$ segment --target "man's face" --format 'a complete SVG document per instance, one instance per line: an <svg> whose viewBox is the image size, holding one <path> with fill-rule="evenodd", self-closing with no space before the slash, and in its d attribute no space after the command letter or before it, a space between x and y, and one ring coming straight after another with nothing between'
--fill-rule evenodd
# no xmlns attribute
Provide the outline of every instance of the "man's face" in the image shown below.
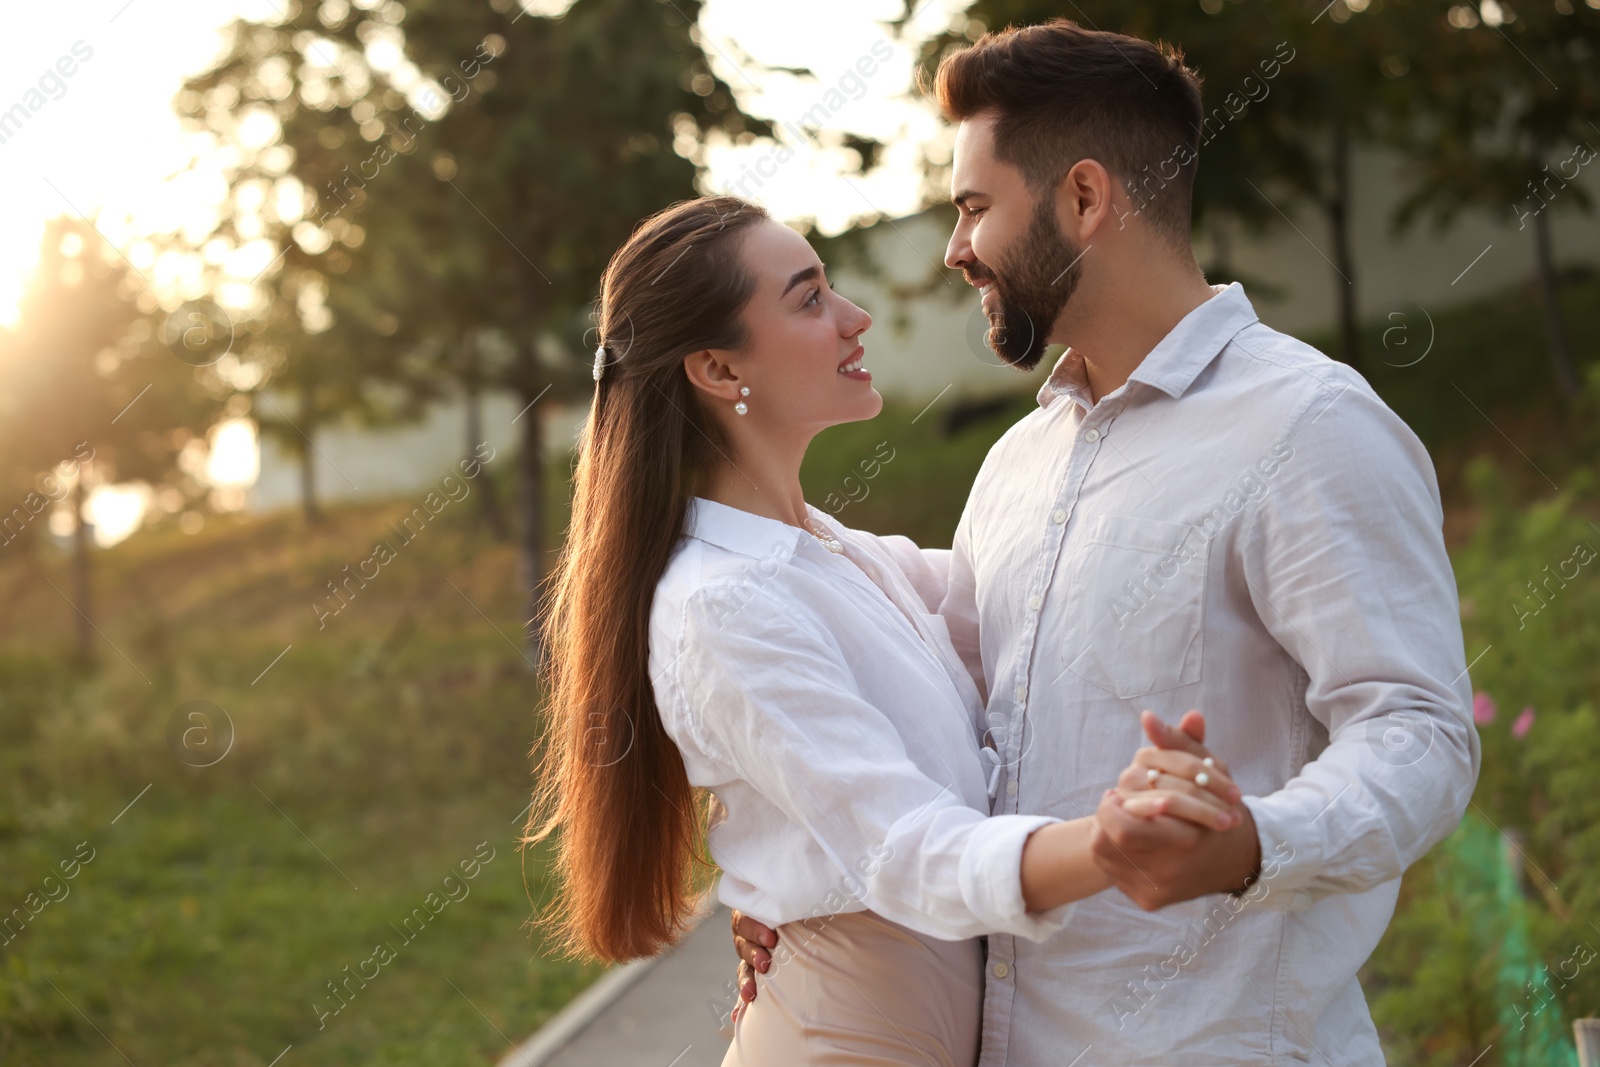
<svg viewBox="0 0 1600 1067"><path fill-rule="evenodd" d="M945 265L963 271L969 283L981 289L983 307L990 321L989 344L1000 357L1025 371L1034 367L1044 352L1053 328L1081 277L1081 249L1063 236L1056 218L1054 190L1035 196L1016 167L994 158L993 114L985 114L963 121L957 130L952 169L952 198L960 214L946 252Z"/></svg>

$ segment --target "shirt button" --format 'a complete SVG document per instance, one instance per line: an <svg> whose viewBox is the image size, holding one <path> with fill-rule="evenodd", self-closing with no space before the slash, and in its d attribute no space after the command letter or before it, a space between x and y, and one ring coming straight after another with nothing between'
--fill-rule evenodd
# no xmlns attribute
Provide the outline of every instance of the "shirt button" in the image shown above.
<svg viewBox="0 0 1600 1067"><path fill-rule="evenodd" d="M1007 782L1006 791L1007 795L1013 797L1017 795L1018 791L1018 786L1016 780L1012 780Z"/></svg>
<svg viewBox="0 0 1600 1067"><path fill-rule="evenodd" d="M1067 517L1065 510L1058 508L1052 513L1052 519L1055 524L1061 524L1065 522Z"/></svg>
<svg viewBox="0 0 1600 1067"><path fill-rule="evenodd" d="M1000 979L1006 978L1009 973L1009 967L1004 963L997 963L992 967L992 972L995 978Z"/></svg>
<svg viewBox="0 0 1600 1067"><path fill-rule="evenodd" d="M1100 438L1101 434L1099 430L1094 428L1090 428L1084 433L1085 440L1090 443L1094 443Z"/></svg>
<svg viewBox="0 0 1600 1067"><path fill-rule="evenodd" d="M1029 611L1039 611L1042 605L1042 598L1037 595L1032 595L1028 600L1027 604Z"/></svg>
<svg viewBox="0 0 1600 1067"><path fill-rule="evenodd" d="M1028 692L1027 685L1017 685L1014 692L1015 699L1019 702L1025 700Z"/></svg>

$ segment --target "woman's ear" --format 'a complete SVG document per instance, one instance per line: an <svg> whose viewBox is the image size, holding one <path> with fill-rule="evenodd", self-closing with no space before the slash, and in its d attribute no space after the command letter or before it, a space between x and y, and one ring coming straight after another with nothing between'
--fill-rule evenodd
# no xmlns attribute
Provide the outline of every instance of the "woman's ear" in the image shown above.
<svg viewBox="0 0 1600 1067"><path fill-rule="evenodd" d="M731 402L739 398L740 388L746 384L731 361L731 353L718 349L703 349L691 353L684 358L685 372L692 385L710 399Z"/></svg>

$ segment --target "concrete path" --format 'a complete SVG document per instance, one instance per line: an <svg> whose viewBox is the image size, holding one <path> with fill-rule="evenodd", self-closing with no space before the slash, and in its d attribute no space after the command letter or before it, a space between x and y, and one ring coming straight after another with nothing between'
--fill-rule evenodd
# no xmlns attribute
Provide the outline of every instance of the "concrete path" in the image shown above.
<svg viewBox="0 0 1600 1067"><path fill-rule="evenodd" d="M718 906L675 948L657 959L623 966L610 971L498 1064L503 1067L719 1067L728 1041L719 1035L711 1006L723 1013L734 1005L732 984L736 963L729 931L729 909Z"/></svg>

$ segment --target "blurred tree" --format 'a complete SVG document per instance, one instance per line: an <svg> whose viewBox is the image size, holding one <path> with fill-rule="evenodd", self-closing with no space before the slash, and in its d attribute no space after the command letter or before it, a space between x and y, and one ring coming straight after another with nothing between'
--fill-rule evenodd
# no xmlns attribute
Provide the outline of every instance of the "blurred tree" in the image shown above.
<svg viewBox="0 0 1600 1067"><path fill-rule="evenodd" d="M464 404L462 459L470 460L485 441L483 404L486 393L502 385L515 355L506 333L495 327L495 308L481 287L482 251L460 235L480 231L482 219L463 197L439 194L440 174L453 174L450 156L411 152L388 162L385 184L398 190L410 185L418 195L385 195L364 200L362 215L368 235L367 257L386 263L394 274L401 343L414 348L427 370L412 379L412 388L429 400L455 390ZM478 493L480 518L491 536L500 541L510 535L510 523L501 501L498 480L492 473L482 477Z"/></svg>
<svg viewBox="0 0 1600 1067"><path fill-rule="evenodd" d="M1408 157L1408 188L1393 220L1399 231L1426 217L1442 229L1469 208L1487 212L1531 233L1535 277L1545 311L1546 338L1553 378L1563 403L1574 403L1583 387L1559 308L1560 278L1555 261L1551 208L1591 212L1593 199L1575 179L1600 153L1600 10L1580 2L1497 3L1491 0L1475 6L1440 1L1403 6L1407 36L1417 41L1406 96L1396 99L1389 137Z"/></svg>
<svg viewBox="0 0 1600 1067"><path fill-rule="evenodd" d="M368 235L351 217L364 194L350 167L369 155L358 115L378 80L361 52L298 28L293 7L271 22L236 20L225 28L226 46L211 68L187 80L174 103L186 123L211 135L219 151L203 156L207 163L221 159L229 194L210 229L189 242L207 251L206 263L222 263L207 279L213 293L232 295L237 314L212 327L232 345L247 372L235 375L256 397L254 413L264 438L276 441L299 462L302 505L308 523L320 519L316 481L318 432L345 419L378 426L414 418L428 392L406 345L392 340L400 325L393 264L357 253ZM246 283L215 248L266 263Z"/></svg>
<svg viewBox="0 0 1600 1067"><path fill-rule="evenodd" d="M90 569L91 531L84 508L89 490L96 484L142 480L158 488L183 480L176 463L180 450L221 415L220 400L202 389L191 369L164 345L158 315L142 313L136 299L143 288L88 221L61 217L47 222L38 263L20 305L17 326L0 337L0 479L8 495L1 522L4 541L37 539L55 504L65 499L72 523L71 597L79 657L93 662L95 628Z"/></svg>

